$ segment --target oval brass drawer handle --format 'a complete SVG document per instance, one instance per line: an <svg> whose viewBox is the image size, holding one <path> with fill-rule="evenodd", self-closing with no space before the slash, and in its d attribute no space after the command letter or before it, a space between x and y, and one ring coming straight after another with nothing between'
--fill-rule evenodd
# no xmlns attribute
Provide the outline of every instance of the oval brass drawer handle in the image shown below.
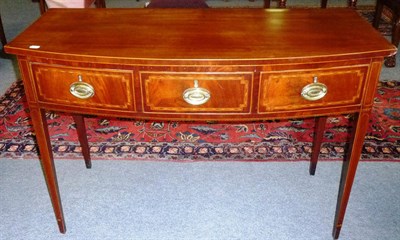
<svg viewBox="0 0 400 240"><path fill-rule="evenodd" d="M209 91L207 89L199 87L198 84L198 80L194 80L194 86L195 87L186 89L183 93L183 99L188 103L192 105L200 105L205 103L210 99L211 95Z"/></svg>
<svg viewBox="0 0 400 240"><path fill-rule="evenodd" d="M318 82L318 77L314 77L314 82L303 87L301 94L303 98L307 100L312 101L318 100L323 98L327 93L328 88L327 87L325 84L321 83Z"/></svg>
<svg viewBox="0 0 400 240"><path fill-rule="evenodd" d="M95 91L92 85L89 84L82 81L82 78L79 74L78 79L80 81L72 83L70 86L70 93L74 96L81 99L87 99L93 97L95 93Z"/></svg>

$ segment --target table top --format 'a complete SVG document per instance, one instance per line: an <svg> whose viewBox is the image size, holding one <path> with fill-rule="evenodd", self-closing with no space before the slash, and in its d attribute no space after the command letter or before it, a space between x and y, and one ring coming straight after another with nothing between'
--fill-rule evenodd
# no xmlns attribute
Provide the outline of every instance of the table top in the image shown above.
<svg viewBox="0 0 400 240"><path fill-rule="evenodd" d="M60 58L75 57L82 59L94 57L98 60L117 61L122 59L207 60L251 60L308 59L319 58L339 59L360 54L367 57L386 56L396 52L396 48L386 40L366 21L360 17L356 11L348 9L158 9L51 9L15 39L5 48L8 53L44 57L56 57ZM34 45L39 49L29 49Z"/></svg>

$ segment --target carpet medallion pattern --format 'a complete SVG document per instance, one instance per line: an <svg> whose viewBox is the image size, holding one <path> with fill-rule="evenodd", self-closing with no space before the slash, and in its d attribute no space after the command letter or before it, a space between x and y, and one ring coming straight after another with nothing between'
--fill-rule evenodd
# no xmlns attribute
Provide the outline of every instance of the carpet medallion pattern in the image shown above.
<svg viewBox="0 0 400 240"><path fill-rule="evenodd" d="M155 160L168 161L236 161L240 160L257 161L291 161L308 160L311 152L314 123L314 119L295 119L276 121L232 123L190 122L160 122L97 118L88 115L85 119L91 154L93 159ZM400 161L400 81L386 81L380 83L377 91L371 119L362 154L362 160L377 161ZM0 100L0 152L2 157L13 158L37 158L37 149L21 81L17 81ZM48 112L47 117L55 158L81 159L81 149L77 140L75 125L70 115L62 113ZM329 117L320 156L320 160L342 160L349 134L349 123L352 119L352 115Z"/></svg>

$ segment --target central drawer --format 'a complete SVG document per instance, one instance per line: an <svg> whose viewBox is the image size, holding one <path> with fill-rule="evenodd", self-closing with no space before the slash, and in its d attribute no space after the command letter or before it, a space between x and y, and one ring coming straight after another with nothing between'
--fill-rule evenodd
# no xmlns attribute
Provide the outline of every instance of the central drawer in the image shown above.
<svg viewBox="0 0 400 240"><path fill-rule="evenodd" d="M251 104L253 72L164 72L143 71L139 72L142 95L143 112L160 113L194 113L198 112L205 113L209 112L230 113L250 113Z"/></svg>

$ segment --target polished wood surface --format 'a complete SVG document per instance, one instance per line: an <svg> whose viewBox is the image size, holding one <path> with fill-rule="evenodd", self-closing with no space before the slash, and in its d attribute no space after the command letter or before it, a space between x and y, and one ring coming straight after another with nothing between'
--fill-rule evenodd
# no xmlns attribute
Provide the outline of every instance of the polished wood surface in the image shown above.
<svg viewBox="0 0 400 240"><path fill-rule="evenodd" d="M352 10L347 8L340 11L336 9L288 9L282 10L244 9L80 9L50 9L45 16L37 21L21 35L15 39L8 49L10 53L37 56L54 57L58 59L69 59L73 57L82 60L112 63L122 63L126 60L138 59L143 61L156 59L171 60L187 64L187 60L215 61L238 60L263 60L271 62L286 62L291 60L308 62L322 58L337 59L345 59L352 54L363 54L370 56L382 54L387 55L394 51L393 47ZM30 45L40 45L40 50L29 49ZM141 19L140 25L136 20Z"/></svg>
<svg viewBox="0 0 400 240"><path fill-rule="evenodd" d="M318 107L327 107L359 105L361 102L362 90L368 69L368 65L361 65L348 67L346 65L329 68L330 67L319 68L314 65L312 69L306 68L295 70L289 64L286 69L284 68L280 71L263 71L260 77L260 96L258 109L259 113L269 112L288 111L306 109ZM318 76L318 81L327 84L329 93L341 93L339 94L328 94L319 101L310 101L303 98L298 94L306 84L307 85L314 76Z"/></svg>
<svg viewBox="0 0 400 240"><path fill-rule="evenodd" d="M49 110L71 112L77 124L79 140L84 149L83 153L87 168L91 166L83 119L79 114L86 114L156 120L202 120L239 121L290 118L316 117L316 130L309 174L314 174L321 145L326 117L350 112L356 116L352 138L343 167L333 231L333 236L338 239L358 164L382 64L384 57L395 53L396 49L354 11L350 9L290 9L280 10L244 9L51 9L4 48L9 53L17 55L40 152L40 158L60 231L66 231L58 185L44 111ZM195 91L187 101L185 93ZM206 101L197 104L198 99Z"/></svg>
<svg viewBox="0 0 400 240"><path fill-rule="evenodd" d="M251 95L253 80L253 72L241 73L211 72L203 71L205 72L193 73L181 72L177 73L171 72L140 72L141 85L142 89L143 112L164 113L176 112L177 114L194 112L193 113L211 112L220 113L242 113L249 114L251 110ZM199 86L209 90L212 95L209 101L203 104L196 106L191 105L184 101L181 94L187 89L194 87L194 80L198 81Z"/></svg>
<svg viewBox="0 0 400 240"><path fill-rule="evenodd" d="M79 107L106 109L125 110L135 113L134 99L134 95L132 87L132 82L133 76L131 71L126 71L114 69L112 70L107 70L91 68L86 68L64 67L47 64L32 64L32 68L37 84L36 88L37 96L39 101L61 105L69 105ZM68 93L72 83L79 81L79 75L85 82L96 86L96 93L92 98L84 100L78 98ZM118 94L113 94L113 92L118 92Z"/></svg>

